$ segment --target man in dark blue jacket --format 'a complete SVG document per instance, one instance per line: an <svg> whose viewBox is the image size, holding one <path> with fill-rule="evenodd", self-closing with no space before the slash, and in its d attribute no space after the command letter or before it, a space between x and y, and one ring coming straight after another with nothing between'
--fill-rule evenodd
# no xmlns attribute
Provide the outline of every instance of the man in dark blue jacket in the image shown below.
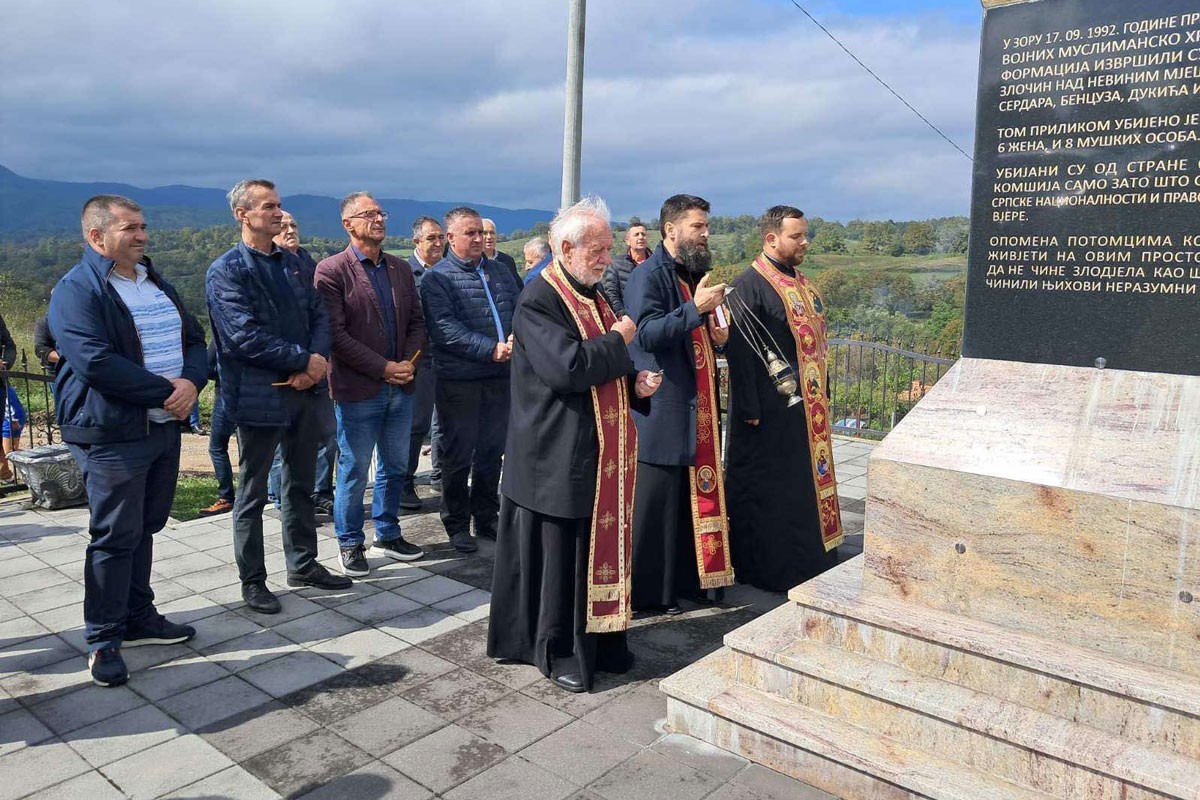
<svg viewBox="0 0 1200 800"><path fill-rule="evenodd" d="M273 183L263 180L240 181L229 193L230 206L241 227L241 243L214 261L206 274L206 297L218 352L219 388L224 411L238 428L241 484L233 513L235 554L247 606L263 614L279 613L282 604L266 586L262 515L267 499L268 473L277 448L282 447L283 466L281 492L284 548L288 586L339 589L352 585L349 578L332 574L318 562L313 487L323 403L327 394L327 358L333 344L325 307L313 285L314 273L297 256L273 243L282 228L283 211Z"/></svg>
<svg viewBox="0 0 1200 800"><path fill-rule="evenodd" d="M130 199L113 195L98 195L85 203L81 221L86 244L82 261L65 275L51 295L49 325L63 359L56 379L57 399L56 415L61 432L83 474L89 502L91 541L86 551L84 574L84 621L92 680L100 686L117 686L129 680L120 650L121 646L180 643L195 636L195 628L168 622L155 608L150 582L154 533L165 526L174 497L180 450L180 421L186 419L207 376L204 336L194 317L186 312L173 288L154 269L145 252L147 237L141 208Z"/></svg>
<svg viewBox="0 0 1200 800"><path fill-rule="evenodd" d="M509 361L511 357L511 319L520 290L510 269L483 255L483 220L475 210L463 206L449 211L444 220L450 251L422 280L421 297L437 373L436 404L441 435L442 499L441 518L453 546L461 553L477 550L469 529L473 520L476 535L494 540L499 512L498 486L509 408Z"/></svg>
<svg viewBox="0 0 1200 800"><path fill-rule="evenodd" d="M634 511L632 608L680 613L679 597L706 600L700 589L716 589L732 583L720 456L719 415L716 403L714 347L722 347L728 341L729 330L718 326L710 314L724 299L725 285L707 286L712 257L707 245L709 203L692 195L675 195L664 202L659 219L663 242L649 258L632 271L624 293L625 307L637 323L637 333L629 350L638 369L662 372L662 383L647 413L635 407L633 416L638 429L638 468Z"/></svg>

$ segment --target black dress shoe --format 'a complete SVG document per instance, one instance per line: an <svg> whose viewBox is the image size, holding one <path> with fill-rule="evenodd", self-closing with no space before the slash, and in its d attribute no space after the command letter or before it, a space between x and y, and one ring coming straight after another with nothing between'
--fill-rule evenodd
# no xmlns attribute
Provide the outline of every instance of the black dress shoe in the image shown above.
<svg viewBox="0 0 1200 800"><path fill-rule="evenodd" d="M399 505L402 509L409 510L419 510L423 508L423 503L420 497L416 493L414 489L410 486L406 490L402 491L400 496Z"/></svg>
<svg viewBox="0 0 1200 800"><path fill-rule="evenodd" d="M581 693L586 691L581 674L577 673L570 673L552 678L552 681L560 688L568 692L575 693Z"/></svg>
<svg viewBox="0 0 1200 800"><path fill-rule="evenodd" d="M663 613L669 616L674 616L682 614L684 610L678 603L674 603L663 608Z"/></svg>
<svg viewBox="0 0 1200 800"><path fill-rule="evenodd" d="M275 614L281 612L281 605L279 600L266 586L262 581L255 583L242 585L242 596L247 606L252 610L265 614Z"/></svg>
<svg viewBox="0 0 1200 800"><path fill-rule="evenodd" d="M320 589L333 590L350 588L353 584L352 580L348 577L331 573L321 564L313 561L303 572L289 572L287 576L287 585L291 587L301 587L308 586Z"/></svg>

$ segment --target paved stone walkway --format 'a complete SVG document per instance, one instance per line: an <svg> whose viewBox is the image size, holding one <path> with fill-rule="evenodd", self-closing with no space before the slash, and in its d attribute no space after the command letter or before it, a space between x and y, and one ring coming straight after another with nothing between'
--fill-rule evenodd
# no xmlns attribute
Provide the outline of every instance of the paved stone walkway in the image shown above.
<svg viewBox="0 0 1200 800"><path fill-rule="evenodd" d="M448 547L431 499L422 513L405 517L405 535L430 551L414 565L373 560L374 573L341 593L286 589L277 518L266 520L269 580L282 599L283 613L267 618L242 606L227 517L171 525L156 536L154 582L160 610L175 621L193 623L200 633L186 645L127 649L130 684L112 690L93 686L87 676L82 635L82 556L86 542L87 510L27 511L18 503L0 504L0 798L77 798L344 798L588 800L815 800L829 795L685 736L664 732L665 700L657 681L718 647L723 634L784 601L783 597L740 586L729 590L722 608L691 608L685 615L638 620L629 637L638 662L629 676L600 675L598 692L578 695L561 692L529 665L499 664L484 655L493 547L482 541L479 553L460 557ZM839 439L835 446L848 534L860 533L868 444ZM333 568L337 546L328 520L320 527L320 558ZM861 551L861 536L851 536L846 554Z"/></svg>

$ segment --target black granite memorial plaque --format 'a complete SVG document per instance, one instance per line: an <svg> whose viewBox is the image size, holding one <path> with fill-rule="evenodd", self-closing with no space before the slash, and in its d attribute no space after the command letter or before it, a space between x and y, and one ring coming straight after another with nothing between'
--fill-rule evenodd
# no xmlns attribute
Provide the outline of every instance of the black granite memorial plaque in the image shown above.
<svg viewBox="0 0 1200 800"><path fill-rule="evenodd" d="M1045 0L987 10L982 40L963 355L975 357L1083 366L1101 363L1113 368L1200 375L1200 3L1196 0Z"/></svg>

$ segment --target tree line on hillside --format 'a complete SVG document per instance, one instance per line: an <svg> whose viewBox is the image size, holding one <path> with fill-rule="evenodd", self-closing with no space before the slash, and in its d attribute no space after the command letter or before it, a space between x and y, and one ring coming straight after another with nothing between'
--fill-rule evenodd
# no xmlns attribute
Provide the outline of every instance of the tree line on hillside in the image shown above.
<svg viewBox="0 0 1200 800"><path fill-rule="evenodd" d="M814 277L825 294L833 325L880 331L880 335L953 341L961 334L962 278L919 284L904 270L820 269ZM810 218L811 254L816 265L824 254L868 257L965 253L968 224L965 216L906 222L854 220L846 223ZM204 276L209 265L238 241L238 231L232 225L195 229L155 229L150 232L149 254L179 290L189 308L204 309ZM47 237L32 241L0 241L0 272L7 276L5 293L11 297L18 294L44 309L54 283L81 257L82 243L74 237ZM756 217L742 216L710 218L715 263L722 266L717 277L729 280L759 252L760 242ZM345 249L345 240L308 237L302 243L317 260ZM532 235L545 235L549 226L541 222L528 231L515 231L505 238L508 252L519 254L520 244ZM406 232L387 238L384 247L392 251L412 246ZM624 250L622 233L628 223L615 224L614 253ZM649 226L656 236L657 221L648 221Z"/></svg>

